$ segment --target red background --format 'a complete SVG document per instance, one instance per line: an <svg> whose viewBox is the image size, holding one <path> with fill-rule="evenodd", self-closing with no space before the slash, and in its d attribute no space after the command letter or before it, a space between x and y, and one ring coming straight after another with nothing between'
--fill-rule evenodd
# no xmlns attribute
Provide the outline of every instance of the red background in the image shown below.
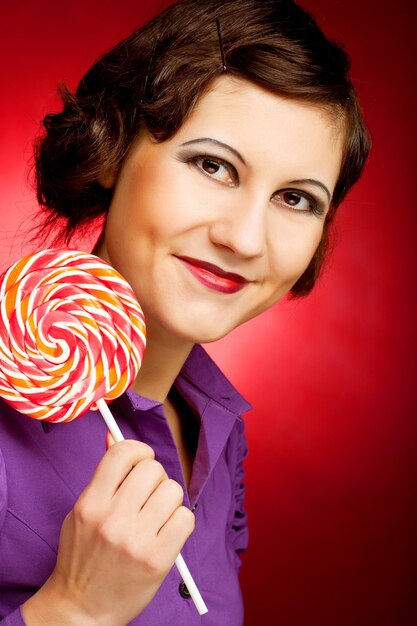
<svg viewBox="0 0 417 626"><path fill-rule="evenodd" d="M416 441L415 360L416 336L413 312L415 308L417 210L414 167L416 81L414 69L416 54L410 47L415 35L412 0L400 3L328 0L303 0L302 5L311 10L328 35L344 42L351 54L353 75L373 137L374 149L365 175L340 210L336 248L326 275L309 299L298 302L284 302L209 349L256 408L245 417L250 448L247 466L247 504L250 516L251 544L245 559L242 579L249 626L277 623L286 626L407 626L417 623L417 609L412 570L416 562L416 508L415 503ZM57 82L64 78L74 85L96 56L156 12L161 2L78 0L59 4L50 0L3 2L1 7L0 194L0 267L5 267L28 250L28 230L36 201L26 183L26 169L40 118L55 105L54 93Z"/></svg>

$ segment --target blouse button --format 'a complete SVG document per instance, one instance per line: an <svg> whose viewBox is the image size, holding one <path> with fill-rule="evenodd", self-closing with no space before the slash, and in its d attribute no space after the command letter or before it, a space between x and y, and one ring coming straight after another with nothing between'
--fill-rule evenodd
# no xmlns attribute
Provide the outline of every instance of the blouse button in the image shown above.
<svg viewBox="0 0 417 626"><path fill-rule="evenodd" d="M179 586L179 593L181 596L182 597L186 599L190 598L191 596L187 587L184 582L182 580Z"/></svg>

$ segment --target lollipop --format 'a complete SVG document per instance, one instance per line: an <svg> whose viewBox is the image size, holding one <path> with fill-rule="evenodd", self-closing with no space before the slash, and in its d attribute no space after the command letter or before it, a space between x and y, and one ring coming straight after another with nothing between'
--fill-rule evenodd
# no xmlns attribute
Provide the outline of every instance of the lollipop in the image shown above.
<svg viewBox="0 0 417 626"><path fill-rule="evenodd" d="M67 422L79 417L90 408L97 409L101 399L109 401L121 395L131 384L139 371L145 348L145 326L143 314L132 290L122 276L101 259L83 252L51 249L24 258L11 267L3 276L0 286L0 395L17 410L36 419L58 422Z"/></svg>
<svg viewBox="0 0 417 626"><path fill-rule="evenodd" d="M146 344L144 315L131 288L119 273L96 256L72 250L49 249L23 258L5 272L0 281L0 395L17 410L35 419L56 422L67 422L78 418L90 408L99 409L115 441L120 441L124 438L106 403L123 394L136 377L142 362ZM200 614L208 612L206 606L182 556L179 553L175 563Z"/></svg>

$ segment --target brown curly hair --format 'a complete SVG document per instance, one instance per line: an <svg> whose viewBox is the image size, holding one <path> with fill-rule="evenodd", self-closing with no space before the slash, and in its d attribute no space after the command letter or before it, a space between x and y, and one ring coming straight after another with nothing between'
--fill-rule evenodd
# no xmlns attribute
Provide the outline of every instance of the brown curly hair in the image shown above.
<svg viewBox="0 0 417 626"><path fill-rule="evenodd" d="M60 89L64 110L46 116L43 123L45 131L35 144L37 198L46 215L41 231L44 235L53 227L60 226L59 238L68 243L75 232L107 213L112 193L98 182L106 173L118 171L129 148L141 129L146 127L158 142L171 138L190 114L197 101L224 70L216 20L220 20L224 59L229 75L246 79L274 93L309 102L325 108L344 120L345 131L344 157L320 244L308 267L289 293L295 296L306 295L312 289L322 267L328 247L329 229L335 210L361 174L369 152L370 141L361 113L356 94L348 75L350 61L341 46L328 40L308 13L291 0L182 0L168 8L102 56L81 80L74 95L66 86Z"/></svg>

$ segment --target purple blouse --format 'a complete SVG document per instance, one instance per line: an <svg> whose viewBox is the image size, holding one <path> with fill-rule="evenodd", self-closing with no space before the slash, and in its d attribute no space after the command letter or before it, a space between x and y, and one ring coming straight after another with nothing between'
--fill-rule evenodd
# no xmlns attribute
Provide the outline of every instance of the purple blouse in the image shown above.
<svg viewBox="0 0 417 626"><path fill-rule="evenodd" d="M175 382L178 391L202 421L189 490L187 494L177 450L161 404L129 391L110 405L125 438L144 441L152 447L169 476L182 484L185 493L184 504L195 511L196 528L181 551L208 607L208 613L200 617L191 599L184 596L180 575L174 565L153 600L140 615L129 623L136 626L241 626L243 622L243 607L238 578L241 551L247 546L247 527L243 501L244 492L242 462L246 454L243 420L239 415L251 408L227 380L201 346L196 344ZM61 524L88 482L105 450L106 424L96 412L90 411L79 420L61 424L38 422L19 413L0 399L0 625L5 626L24 626L19 606L41 586L54 568Z"/></svg>

